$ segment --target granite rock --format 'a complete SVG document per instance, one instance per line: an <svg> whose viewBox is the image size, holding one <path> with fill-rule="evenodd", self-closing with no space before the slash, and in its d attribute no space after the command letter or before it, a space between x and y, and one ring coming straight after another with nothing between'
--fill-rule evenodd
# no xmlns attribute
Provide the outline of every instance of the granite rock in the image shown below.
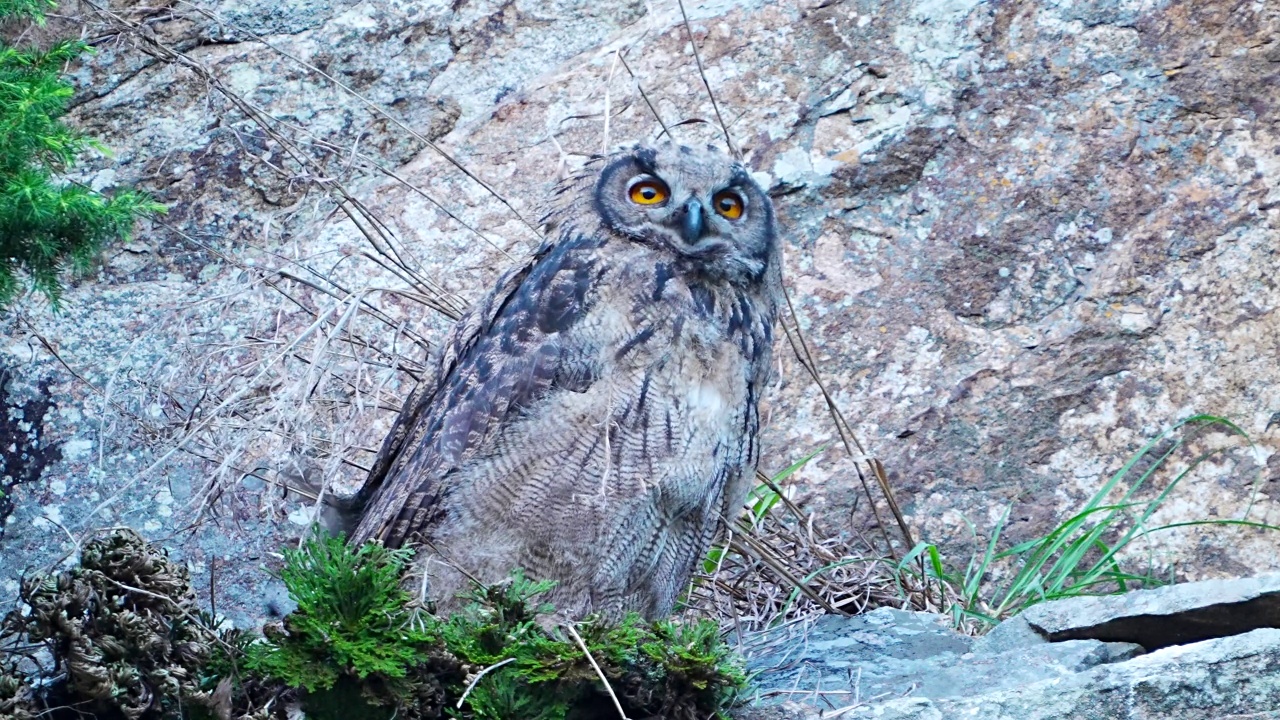
<svg viewBox="0 0 1280 720"><path fill-rule="evenodd" d="M766 633L746 644L747 672L756 673L753 685L760 706L804 699L811 705L847 706L853 700L904 696L935 700L985 695L1050 680L1067 678L1094 667L1125 660L1143 652L1138 645L1085 640L1020 644L1003 649L974 651L974 639L952 631L940 616L883 608L852 618L829 616Z"/></svg>
<svg viewBox="0 0 1280 720"><path fill-rule="evenodd" d="M1033 606L1018 616L1035 632L1052 642L1081 638L1136 643L1150 650L1236 634L1259 628L1280 628L1280 575L1273 574L1260 577L1212 580L1130 592L1120 595L1071 598Z"/></svg>
<svg viewBox="0 0 1280 720"><path fill-rule="evenodd" d="M1174 472L1204 448L1228 449L1185 480L1153 523L1206 517L1275 520L1280 438L1266 423L1280 407L1274 360L1280 329L1277 234L1280 223L1280 112L1276 111L1280 9L1275 2L1178 0L1017 3L973 0L710 0L686 3L694 39L734 141L775 196L784 228L786 272L798 315L831 392L871 452L883 460L913 530L963 558L971 520L983 535L1011 505L1007 538L1024 539L1050 530L1149 438L1199 410L1230 417L1253 436L1253 447L1222 432L1201 436L1173 460ZM87 158L80 180L100 189L137 184L171 207L163 223L145 226L134 244L107 249L101 269L69 289L61 315L28 298L0 320L0 361L29 388L47 380L55 401L42 426L62 450L39 481L18 484L0 552L0 594L11 594L22 568L58 560L82 531L121 522L170 541L192 565L195 580L247 623L275 607L262 571L314 518L313 499L280 486L331 481L339 491L357 482L412 381L409 373L450 321L413 300L429 290L462 307L539 240L529 221L554 178L604 149L662 135L649 103L682 142L722 142L678 7L670 3L571 0L374 3L355 0L224 0L198 4L120 0L110 12L61 15L50 28L91 37L100 51L71 72L80 86L71 119L113 150L111 157ZM1273 533L1221 526L1184 528L1149 536L1142 552L1190 579L1280 569ZM834 437L820 393L785 352L768 395L763 467L777 470ZM816 509L849 510L860 492L850 459L833 448L795 475ZM366 346L327 351L336 318L407 359L399 366ZM369 257L375 229L423 282L414 288ZM427 145L433 142L507 199L503 204ZM183 55L162 60L155 42ZM352 296L369 304L347 315ZM864 502L853 520L869 523Z"/></svg>
<svg viewBox="0 0 1280 720"><path fill-rule="evenodd" d="M1270 718L1280 701L1280 629L1259 629L1248 633L1182 646L1170 647L1120 663L1102 666L1061 679L1051 680L977 696L940 699L913 697L873 703L846 712L839 717L887 720L948 720L956 718L980 718L995 720L1219 720L1223 718ZM798 711L792 718L820 718L822 712Z"/></svg>
<svg viewBox="0 0 1280 720"><path fill-rule="evenodd" d="M1267 602L1274 590L1275 576L1230 580L1212 580L1112 596L1062 599L1035 605L976 640L953 632L939 617L884 608L854 619L830 616L770 631L747 644L749 669L755 672L756 705L742 712L741 719L845 717L926 720L976 717L1015 720L1138 720L1172 718L1268 717L1280 703L1280 629Z"/></svg>

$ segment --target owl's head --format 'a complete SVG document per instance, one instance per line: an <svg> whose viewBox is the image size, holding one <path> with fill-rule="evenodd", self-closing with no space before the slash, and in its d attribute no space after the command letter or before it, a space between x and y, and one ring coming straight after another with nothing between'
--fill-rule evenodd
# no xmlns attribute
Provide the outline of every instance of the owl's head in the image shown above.
<svg viewBox="0 0 1280 720"><path fill-rule="evenodd" d="M771 200L740 164L714 148L700 149L668 144L652 147L642 145L607 160L594 189L594 204L605 226L629 238L667 248L698 272L739 282L759 282L777 263L777 233Z"/></svg>

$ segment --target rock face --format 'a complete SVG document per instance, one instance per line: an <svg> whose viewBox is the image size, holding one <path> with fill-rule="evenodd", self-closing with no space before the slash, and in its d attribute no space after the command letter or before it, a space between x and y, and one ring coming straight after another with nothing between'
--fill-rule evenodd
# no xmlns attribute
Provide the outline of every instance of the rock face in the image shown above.
<svg viewBox="0 0 1280 720"><path fill-rule="evenodd" d="M996 651L974 651L974 639L955 632L941 624L944 619L935 615L882 608L854 618L829 616L754 640L747 645L748 672L763 672L756 681L756 691L764 701L793 701L807 698L810 705L844 707L856 701L907 695L934 700L981 695L1072 675L1103 664L1134 657L1144 649L1131 643L1107 643L1093 639L1048 643L1041 641L1021 644Z"/></svg>
<svg viewBox="0 0 1280 720"><path fill-rule="evenodd" d="M1280 406L1277 229L1280 224L1280 7L1275 2L1179 0L1018 3L970 0L714 0L686 3L697 47L731 136L776 197L787 235L786 270L797 313L832 395L885 466L916 534L954 548L969 539L965 518L984 530L1011 504L1011 538L1043 533L1086 497L1148 437L1199 410L1225 415L1254 436L1254 448L1219 433L1199 442L1238 449L1199 467L1156 521L1202 517L1276 519L1269 484L1280 477L1276 430L1265 427ZM605 148L663 134L650 107L682 142L723 142L674 3L494 0L392 4L334 0L221 0L203 4L118 2L78 19L100 52L80 68L74 120L115 151L82 178L97 189L136 183L170 205L168 218L106 254L101 272L73 289L59 317L32 300L4 318L3 362L29 388L48 378L56 401L41 427L64 448L40 481L18 484L0 559L5 592L22 567L54 560L72 546L64 531L124 522L183 544L196 574L261 613L257 562L310 522L312 499L280 490L280 484L352 483L369 460L427 348L449 321L423 303L456 310L537 242L535 207L557 175ZM1190 577L1280 566L1271 533L1218 527L1157 534L1146 549ZM781 468L834 436L820 394L794 361L782 358L765 437L765 469ZM858 492L849 458L831 449L796 476L832 512L851 507ZM501 203L427 144L433 142L506 199ZM355 328L369 343L346 342L339 328Z"/></svg>
<svg viewBox="0 0 1280 720"><path fill-rule="evenodd" d="M1280 574L1253 578L1206 581L1114 596L1082 597L1034 606L1019 615L1036 633L1053 642L1082 638L1136 643L1150 650L1236 634L1263 627L1280 628Z"/></svg>
<svg viewBox="0 0 1280 720"><path fill-rule="evenodd" d="M842 717L918 720L976 717L998 720L1096 720L1270 718L1280 704L1280 621L1267 605L1280 599L1275 576L1230 583L1210 581L1110 597L1069 599L1037 605L975 642L942 626L936 617L882 608L859 618L824 617L810 626L795 626L771 633L748 647L750 667L756 671L762 706L742 715L745 719ZM1136 636L1152 639L1161 648L1149 653L1135 643L1106 641L1136 635L1118 628L1137 628ZM1231 615L1233 624L1210 630L1204 619ZM1163 634L1142 633L1153 616L1162 618ZM1168 637L1196 638L1200 641L1173 644ZM1081 639L1054 640L1062 635Z"/></svg>

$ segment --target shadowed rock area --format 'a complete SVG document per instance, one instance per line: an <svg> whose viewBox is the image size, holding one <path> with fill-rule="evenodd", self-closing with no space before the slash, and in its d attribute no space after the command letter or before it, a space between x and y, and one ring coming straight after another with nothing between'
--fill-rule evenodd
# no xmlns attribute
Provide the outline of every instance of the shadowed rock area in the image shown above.
<svg viewBox="0 0 1280 720"><path fill-rule="evenodd" d="M60 445L44 438L45 418L53 404L49 394L48 382L37 382L34 387L19 392L11 383L14 378L8 369L0 364L0 541L4 538L6 522L15 509L13 499L18 485L26 483L34 483L40 480L49 466L61 459Z"/></svg>
<svg viewBox="0 0 1280 720"><path fill-rule="evenodd" d="M761 704L778 706L742 714L743 719L844 717L913 720L970 717L1017 720L1095 720L1267 718L1280 703L1280 634L1273 604L1280 595L1275 576L1239 580L1192 583L1116 596L1065 599L1036 605L976 641L952 632L935 616L883 608L857 618L824 617L814 623L775 630L749 645L749 666L760 673L756 679ZM1138 639L1152 643L1145 652Z"/></svg>

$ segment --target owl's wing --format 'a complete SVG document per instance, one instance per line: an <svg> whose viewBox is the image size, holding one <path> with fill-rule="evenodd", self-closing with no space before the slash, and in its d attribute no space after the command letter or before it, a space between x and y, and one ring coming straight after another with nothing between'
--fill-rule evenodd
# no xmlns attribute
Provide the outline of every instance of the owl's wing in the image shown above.
<svg viewBox="0 0 1280 720"><path fill-rule="evenodd" d="M377 539L394 548L432 524L446 475L483 446L486 438L511 416L536 401L556 385L579 386L592 371L574 358L562 357L559 335L586 312L588 293L594 281L594 253L602 241L580 236L555 244L544 244L527 264L505 274L490 293L456 323L446 339L433 377L424 379L406 401L382 447L360 493L364 510L351 539L354 544Z"/></svg>

